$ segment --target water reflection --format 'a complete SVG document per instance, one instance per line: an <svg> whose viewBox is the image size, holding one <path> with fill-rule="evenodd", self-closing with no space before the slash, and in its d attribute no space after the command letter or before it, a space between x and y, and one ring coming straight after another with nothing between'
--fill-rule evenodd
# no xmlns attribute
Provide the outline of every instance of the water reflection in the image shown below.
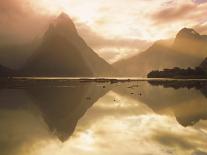
<svg viewBox="0 0 207 155"><path fill-rule="evenodd" d="M154 88L154 92L150 92L151 94L155 93L155 96L159 98L155 102L155 98L151 102L149 106L153 109L158 110L154 107L157 103L158 100L159 102L159 106L163 106L162 108L170 108L174 113L179 123L184 126L189 126L193 125L199 121L202 120L207 120L207 97L206 99L207 93L207 82L205 81L151 81L150 84L154 86L163 86L165 91L163 94L163 88L161 87L152 87ZM145 100L147 99L142 99ZM160 107L158 108L161 109Z"/></svg>
<svg viewBox="0 0 207 155"><path fill-rule="evenodd" d="M207 153L207 113L207 98L203 92L204 88L198 87L188 87L182 86L175 89L170 85L163 87L163 83L134 82L118 83L100 83L90 82L86 83L62 81L60 85L48 83L44 85L20 87L1 88L0 93L0 155L7 155L75 155L73 154L83 155L88 154L93 155L118 154L122 155L135 154L164 154L174 154L178 155L187 154L198 155Z"/></svg>
<svg viewBox="0 0 207 155"><path fill-rule="evenodd" d="M102 96L106 93L108 89L101 89L94 84L74 84L68 87L56 88L57 87L49 88L40 88L42 89L35 88L31 89L27 89L28 94L31 95L37 106L40 110L45 121L48 125L48 126L52 133L54 131L61 141L63 141L67 140L72 133L73 133L75 128L78 121L91 106Z"/></svg>

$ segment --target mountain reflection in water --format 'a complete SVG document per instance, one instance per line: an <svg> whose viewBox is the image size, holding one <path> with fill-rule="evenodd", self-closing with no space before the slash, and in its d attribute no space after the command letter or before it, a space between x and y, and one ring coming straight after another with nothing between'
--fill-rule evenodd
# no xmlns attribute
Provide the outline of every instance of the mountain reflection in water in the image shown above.
<svg viewBox="0 0 207 155"><path fill-rule="evenodd" d="M37 81L31 85L21 86L17 85L7 88L4 86L0 91L0 155L7 155L75 155L73 154L83 155L88 154L93 155L118 154L122 155L135 154L158 154L163 155L173 154L180 155L185 154L194 155L207 154L207 114L207 96L206 89L207 84L204 82L188 82L184 81L180 82L165 81L161 81L113 83L84 82L65 80L58 81L54 80L45 82L38 85Z"/></svg>

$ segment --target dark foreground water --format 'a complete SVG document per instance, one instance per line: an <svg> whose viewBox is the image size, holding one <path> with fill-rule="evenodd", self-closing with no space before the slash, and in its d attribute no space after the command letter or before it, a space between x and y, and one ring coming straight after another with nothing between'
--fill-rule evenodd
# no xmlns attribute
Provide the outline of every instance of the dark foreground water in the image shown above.
<svg viewBox="0 0 207 155"><path fill-rule="evenodd" d="M9 83L4 81L0 82L1 86L0 93L0 155L207 155L207 83L204 81L130 81L119 82L115 81L107 82L102 81L96 82L75 80L77 81L58 79L40 81L32 80L18 80Z"/></svg>

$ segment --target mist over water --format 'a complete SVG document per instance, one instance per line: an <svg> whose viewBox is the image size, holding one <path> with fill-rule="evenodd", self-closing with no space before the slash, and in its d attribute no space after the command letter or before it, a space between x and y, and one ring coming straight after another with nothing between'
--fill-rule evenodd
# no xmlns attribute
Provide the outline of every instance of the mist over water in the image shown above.
<svg viewBox="0 0 207 155"><path fill-rule="evenodd" d="M207 108L206 87L203 83L201 88L197 83L192 83L190 88L186 83L177 88L177 83L171 84L166 86L166 82L157 84L146 81L122 82L108 83L110 82L87 82L78 80L74 81L67 79L63 80L49 80L29 82L25 81L28 85L21 86L21 83L9 88L5 87L0 90L0 155L46 155L52 154L57 155L92 154L110 154L108 155L117 154L125 155L132 154L162 154L160 155L173 154L180 155L184 154L195 155L207 152Z"/></svg>

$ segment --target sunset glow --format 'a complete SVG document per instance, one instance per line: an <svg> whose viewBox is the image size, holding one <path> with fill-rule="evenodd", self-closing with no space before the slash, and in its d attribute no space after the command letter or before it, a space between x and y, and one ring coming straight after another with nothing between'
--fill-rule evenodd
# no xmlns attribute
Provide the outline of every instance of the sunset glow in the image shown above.
<svg viewBox="0 0 207 155"><path fill-rule="evenodd" d="M61 12L65 12L74 18L81 21L90 26L95 30L102 34L108 35L110 37L120 36L125 37L128 35L133 38L137 38L149 40L156 40L170 37L182 27L195 26L206 21L206 17L204 15L206 11L207 4L199 2L190 0L170 1L165 0L153 1L141 1L131 0L133 1L116 0L112 2L111 1L95 0L90 0L91 2L80 0L73 1L71 0L56 0L52 1L46 0L39 0L34 2L31 4L42 12L50 14L57 15ZM165 24L169 22L170 18L174 18L174 23L167 26ZM169 14L169 18L167 18L167 14ZM204 16L198 16L202 14Z"/></svg>
<svg viewBox="0 0 207 155"><path fill-rule="evenodd" d="M146 1L129 0L131 1L117 0L112 1L108 0L88 0L90 1L78 0L35 0L31 1L25 0L11 0L13 5L16 3L19 5L24 3L24 12L28 12L27 16L32 13L42 16L57 16L62 12L67 13L73 20L80 34L92 48L109 62L113 62L120 59L124 54L122 53L128 53L128 56L134 55L134 51L141 52L150 46L155 41L163 39L174 38L178 31L184 27L188 27L196 29L200 33L207 34L206 25L207 4L205 0L160 0L154 1L150 0ZM119 41L123 39L125 43L129 41L129 44L123 48L123 43ZM127 51L116 53L119 48L123 49L127 49ZM110 60L105 58L105 54L107 56L110 51ZM138 46L135 47L131 46L132 41ZM115 49L107 52L106 49ZM103 53L104 50L108 53ZM143 40L145 43L143 46ZM104 43L107 42L107 45Z"/></svg>
<svg viewBox="0 0 207 155"><path fill-rule="evenodd" d="M207 41L207 0L0 0L0 147L0 155L150 155L207 155Z"/></svg>

